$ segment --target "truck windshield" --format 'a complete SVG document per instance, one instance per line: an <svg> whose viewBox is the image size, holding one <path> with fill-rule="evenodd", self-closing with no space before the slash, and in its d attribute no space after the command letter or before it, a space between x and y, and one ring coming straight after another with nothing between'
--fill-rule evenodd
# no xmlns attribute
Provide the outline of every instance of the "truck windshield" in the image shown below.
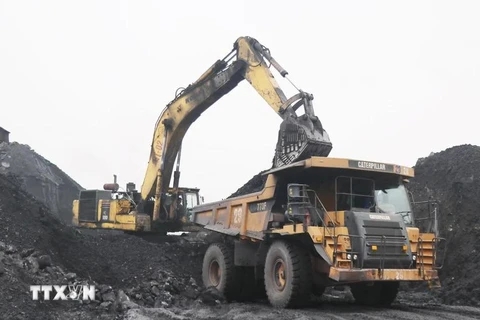
<svg viewBox="0 0 480 320"><path fill-rule="evenodd" d="M405 187L402 185L394 187L380 190L375 190L375 198L378 208L381 212L385 212L394 213L402 215L403 219L406 224L412 224L413 217L409 201Z"/></svg>

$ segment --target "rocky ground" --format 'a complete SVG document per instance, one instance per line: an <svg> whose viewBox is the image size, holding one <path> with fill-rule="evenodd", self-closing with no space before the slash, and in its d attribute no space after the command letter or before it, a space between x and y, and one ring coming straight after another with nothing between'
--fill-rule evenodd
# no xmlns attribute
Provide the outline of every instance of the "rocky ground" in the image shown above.
<svg viewBox="0 0 480 320"><path fill-rule="evenodd" d="M320 299L312 299L310 308L299 310L274 310L264 300L249 304L237 303L226 304L219 293L202 288L200 279L201 263L210 235L204 232L194 233L184 236L143 237L126 234L122 232L75 229L63 223L48 205L28 192L22 178L6 173L0 176L0 318L7 319L222 319L436 319L480 319L479 277L476 268L480 263L476 256L478 235L476 213L479 197L480 148L475 146L458 146L419 160L416 166L417 177L409 185L417 200L432 196L440 201L440 218L441 232L447 239L449 252L441 274L444 288L433 293L423 288L404 288L394 305L389 309L357 307L347 289L338 288L330 290ZM77 301L32 301L29 285L87 283L96 285L96 301L85 303ZM263 177L257 176L249 182L257 188L261 188Z"/></svg>

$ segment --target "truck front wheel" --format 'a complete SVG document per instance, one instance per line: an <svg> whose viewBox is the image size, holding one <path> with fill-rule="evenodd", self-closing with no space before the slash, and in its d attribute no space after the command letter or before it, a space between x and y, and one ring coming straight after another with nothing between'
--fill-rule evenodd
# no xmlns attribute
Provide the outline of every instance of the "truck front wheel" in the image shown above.
<svg viewBox="0 0 480 320"><path fill-rule="evenodd" d="M233 250L228 247L224 244L218 243L210 245L205 254L204 257L202 269L202 278L205 288L214 287L223 294L228 301L234 300L237 289L235 275L235 269L233 255Z"/></svg>
<svg viewBox="0 0 480 320"><path fill-rule="evenodd" d="M287 241L281 240L276 240L270 247L266 257L264 274L265 284L265 288L270 304L275 307L282 308L297 307L306 304L309 300L312 289L312 271L310 257L307 251L303 248Z"/></svg>

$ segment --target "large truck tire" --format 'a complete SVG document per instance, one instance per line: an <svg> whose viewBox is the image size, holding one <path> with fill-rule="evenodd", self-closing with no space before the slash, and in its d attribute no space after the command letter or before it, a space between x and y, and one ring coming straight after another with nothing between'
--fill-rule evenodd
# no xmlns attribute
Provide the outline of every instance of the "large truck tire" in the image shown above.
<svg viewBox="0 0 480 320"><path fill-rule="evenodd" d="M352 294L355 299L356 303L363 305L372 306L378 306L387 307L391 305L396 298L399 288L399 282L395 281L396 282L374 282L372 286L365 283L355 284L350 286Z"/></svg>
<svg viewBox="0 0 480 320"><path fill-rule="evenodd" d="M220 243L214 243L209 246L204 256L202 270L202 278L205 288L214 287L224 295L227 301L233 301L236 297L238 286L238 282L236 278L235 271L233 250L224 244Z"/></svg>
<svg viewBox="0 0 480 320"><path fill-rule="evenodd" d="M267 254L264 271L265 287L268 299L271 305L277 308L292 308L301 306L308 303L312 289L312 271L310 257L308 253L305 249L290 242L282 240L276 240L270 247Z"/></svg>

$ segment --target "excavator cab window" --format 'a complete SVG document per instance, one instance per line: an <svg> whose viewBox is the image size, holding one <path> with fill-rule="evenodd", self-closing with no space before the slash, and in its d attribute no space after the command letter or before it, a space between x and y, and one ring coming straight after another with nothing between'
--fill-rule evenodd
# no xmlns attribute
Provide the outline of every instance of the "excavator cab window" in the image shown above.
<svg viewBox="0 0 480 320"><path fill-rule="evenodd" d="M184 203L182 195L179 195L177 199L177 206L180 207L184 205Z"/></svg>
<svg viewBox="0 0 480 320"><path fill-rule="evenodd" d="M184 195L185 202L184 205L185 205L184 210L187 220L191 221L192 217L192 208L200 204L198 192L185 192Z"/></svg>
<svg viewBox="0 0 480 320"><path fill-rule="evenodd" d="M198 193L194 192L188 192L185 194L186 198L186 207L189 209L191 209L199 204Z"/></svg>

